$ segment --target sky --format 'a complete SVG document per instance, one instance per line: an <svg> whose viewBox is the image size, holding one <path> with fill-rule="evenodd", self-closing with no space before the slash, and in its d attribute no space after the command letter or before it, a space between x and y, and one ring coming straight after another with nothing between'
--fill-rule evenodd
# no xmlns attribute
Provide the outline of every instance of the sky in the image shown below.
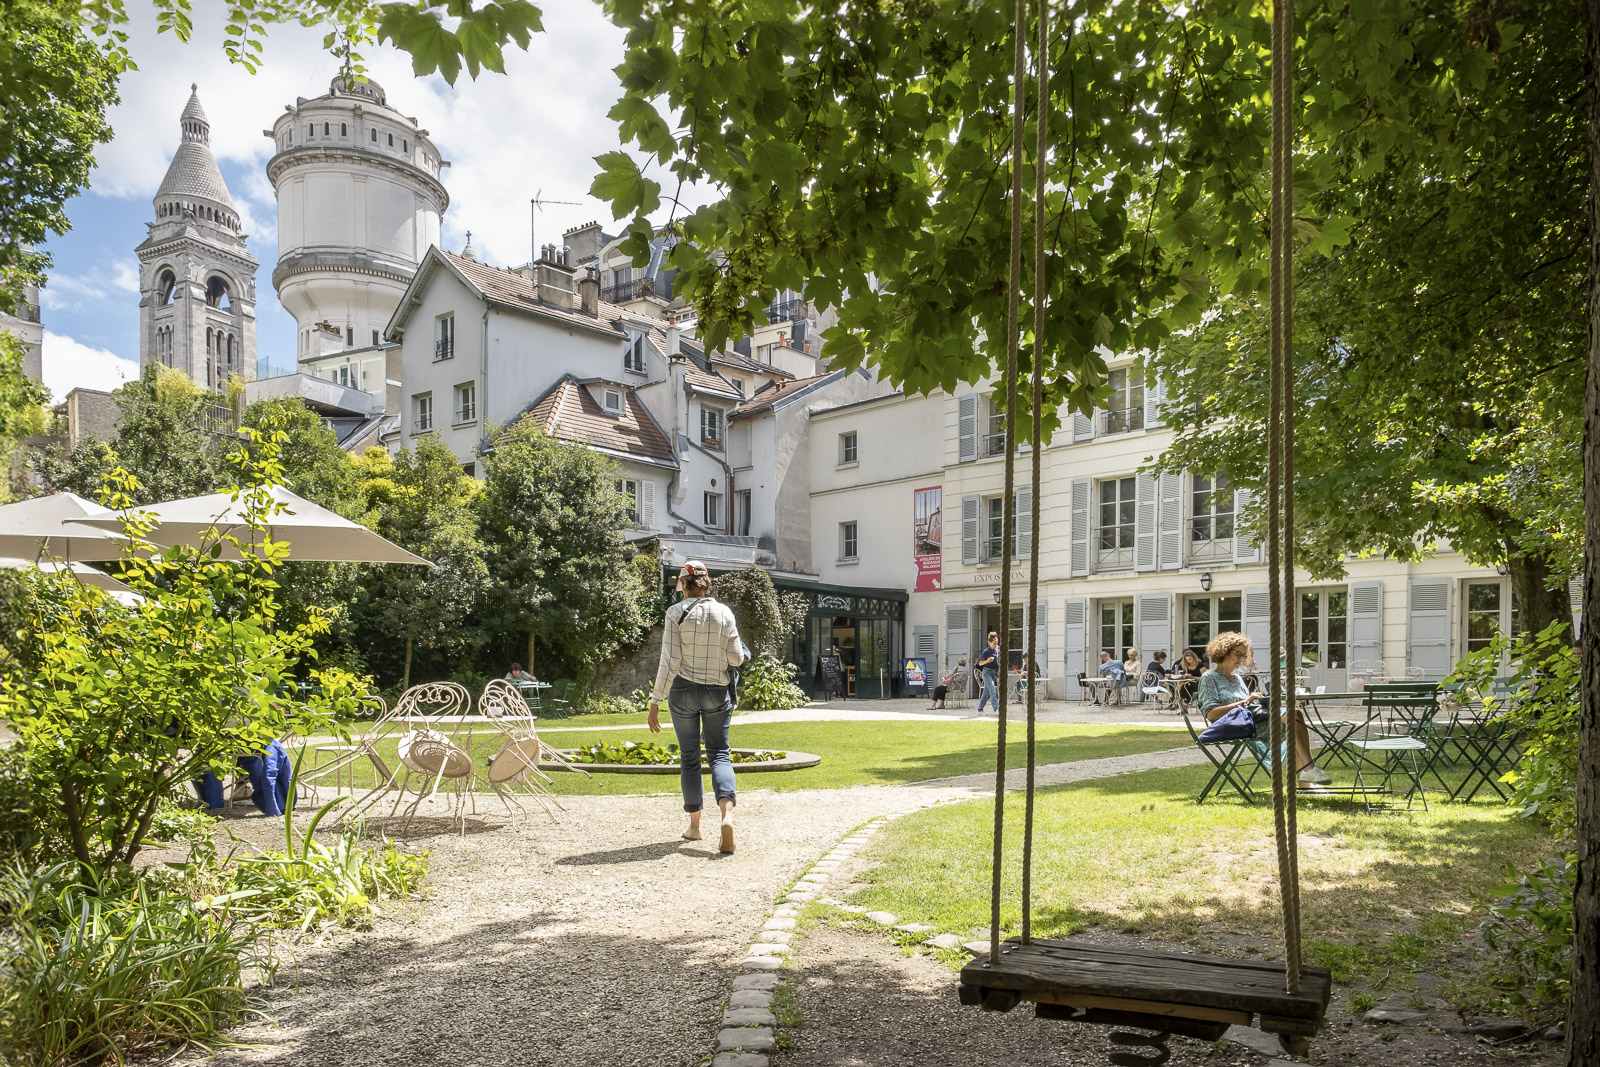
<svg viewBox="0 0 1600 1067"><path fill-rule="evenodd" d="M139 68L120 79L121 102L109 112L115 139L98 150L89 189L67 205L72 230L46 243L55 260L42 300L45 383L57 401L76 385L107 390L138 373L138 246L154 213L150 201L180 140L179 117L194 82L211 125L210 145L240 215L256 260L259 375L289 372L294 366L295 323L279 305L270 278L276 260L275 201L264 171L273 143L262 133L295 98L324 95L339 64L322 49L323 30L275 26L266 41L264 65L253 75L228 62L222 50L221 4L195 4L195 31L188 45L155 31L153 16L136 3L129 47ZM558 243L564 230L594 219L616 233L609 208L586 195L596 170L592 157L618 148L616 124L605 116L621 93L613 69L621 60L624 34L606 22L598 4L583 0L559 0L542 5L545 29L525 52L508 52L505 76L486 71L474 82L463 72L453 88L436 76L417 79L405 54L384 46L367 51L368 75L384 87L391 106L416 118L451 164L442 177L451 197L440 237L445 248L459 250L469 229L478 258L497 265L522 264L530 259L530 198L580 202L575 206L549 204L538 214L537 240Z"/></svg>

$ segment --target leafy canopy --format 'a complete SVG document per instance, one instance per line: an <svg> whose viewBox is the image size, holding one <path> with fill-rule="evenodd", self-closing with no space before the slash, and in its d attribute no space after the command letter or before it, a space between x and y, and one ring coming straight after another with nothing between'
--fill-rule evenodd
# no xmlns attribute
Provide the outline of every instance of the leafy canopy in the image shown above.
<svg viewBox="0 0 1600 1067"><path fill-rule="evenodd" d="M160 802L207 770L228 773L238 756L260 752L293 721L300 732L311 734L353 714L355 680L343 672L310 670L323 692L306 702L292 695L297 674L313 660L312 641L327 628L318 614L295 628L278 627L275 574L289 552L287 543L273 541L266 528L280 506L271 498L269 487L282 481L272 447L282 443L279 431L251 435L259 450L253 458L244 447L231 453L244 483L233 491L247 520L247 532L207 535L199 545L158 549L146 539L154 519L133 509L139 481L125 471L113 472L103 503L124 510L124 533L130 538L118 573L145 600L127 609L109 596L64 575L34 577L29 668L0 681L0 713L15 729L26 774L57 824L48 835L96 882L138 855ZM244 559L236 564L217 559L224 542L239 548Z"/></svg>

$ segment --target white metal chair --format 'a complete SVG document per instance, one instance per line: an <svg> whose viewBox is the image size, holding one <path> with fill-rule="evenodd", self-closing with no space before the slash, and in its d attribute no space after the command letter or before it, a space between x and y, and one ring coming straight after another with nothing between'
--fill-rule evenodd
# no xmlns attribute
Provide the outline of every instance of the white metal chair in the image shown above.
<svg viewBox="0 0 1600 1067"><path fill-rule="evenodd" d="M378 751L376 745L397 716L397 711L390 711L381 697L374 694L362 698L362 702L377 707L377 715L362 733L347 744L317 744L312 746L316 755L333 757L308 769L301 769L296 776L296 794L304 787L308 801L320 803L319 783L331 779L334 792L342 792L341 785L348 781L351 796L356 792L355 769L364 759L374 769L376 783L361 800L352 806L352 810L360 810L374 798L391 787L396 773Z"/></svg>
<svg viewBox="0 0 1600 1067"><path fill-rule="evenodd" d="M1176 706L1175 690L1163 684L1163 676L1156 671L1148 670L1142 674L1140 691L1142 696L1157 703L1163 710L1174 710Z"/></svg>
<svg viewBox="0 0 1600 1067"><path fill-rule="evenodd" d="M397 750L401 765L396 797L389 815L396 815L410 787L413 773L428 784L415 789L415 798L406 811L404 827L408 829L423 801L435 795L447 782L451 787L450 812L463 832L468 804L476 815L471 786L475 771L472 755L473 736L470 725L462 720L471 711L472 698L465 688L453 682L433 682L410 687L397 702L394 717L405 721L406 731L399 740ZM359 807L372 803L371 795ZM440 721L447 717L456 719L452 722Z"/></svg>
<svg viewBox="0 0 1600 1067"><path fill-rule="evenodd" d="M492 679L479 697L479 711L504 736L500 748L490 759L484 778L511 812L513 806L525 815L526 811L514 794L521 791L535 798L553 819L552 806L564 810L547 786L552 781L540 767L541 762L554 763L563 768L589 776L588 772L574 766L538 737L535 722L536 716L518 689L502 679Z"/></svg>

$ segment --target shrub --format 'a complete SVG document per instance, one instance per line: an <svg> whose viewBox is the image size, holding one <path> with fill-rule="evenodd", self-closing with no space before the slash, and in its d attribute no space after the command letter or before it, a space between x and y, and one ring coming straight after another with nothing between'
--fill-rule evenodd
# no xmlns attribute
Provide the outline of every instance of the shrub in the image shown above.
<svg viewBox="0 0 1600 1067"><path fill-rule="evenodd" d="M350 798L339 797L318 811L297 847L291 819L285 817L286 849L283 853L268 852L241 859L230 869L225 891L200 901L201 908L225 908L273 926L298 926L302 934L318 924L367 925L378 912L381 901L415 895L428 869L428 855L400 853L385 836L377 850L359 848L360 827L345 826L337 843L329 847L313 839L319 822L334 806Z"/></svg>
<svg viewBox="0 0 1600 1067"><path fill-rule="evenodd" d="M759 655L743 668L740 681L740 708L747 710L774 710L801 707L809 703L806 694L794 681L796 667L781 662L772 655Z"/></svg>
<svg viewBox="0 0 1600 1067"><path fill-rule="evenodd" d="M1501 712L1509 727L1520 732L1522 754L1515 768L1501 779L1513 785L1512 801L1525 817L1539 818L1568 843L1575 838L1580 686L1580 660L1568 637L1569 624L1560 620L1538 634L1517 642L1500 635L1489 647L1466 657L1451 678L1482 694L1490 693L1504 657L1509 654L1514 665L1508 683L1515 696ZM1492 955L1487 976L1504 994L1507 1005L1537 1023L1555 1019L1564 1012L1570 989L1576 855L1564 855L1525 873L1508 868L1508 881L1491 892L1489 915L1479 930Z"/></svg>
<svg viewBox="0 0 1600 1067"><path fill-rule="evenodd" d="M787 640L803 626L810 607L803 595L792 591L780 592L774 587L770 575L759 567L751 567L719 576L713 583L713 595L732 609L737 620L741 637L756 658L766 656L776 659Z"/></svg>
<svg viewBox="0 0 1600 1067"><path fill-rule="evenodd" d="M214 1045L245 1008L244 972L253 966L269 979L274 967L271 957L257 948L257 933L237 917L196 907L185 896L158 894L141 881L117 891L106 884L91 890L75 881L73 864L58 864L35 874L15 864L0 877L0 939L8 943L0 953L0 1061L19 1064L69 1065L117 1059L175 1041Z"/></svg>
<svg viewBox="0 0 1600 1067"><path fill-rule="evenodd" d="M278 509L269 488L282 473L272 457L283 436L276 432L232 454L248 486L235 491L250 532L209 536L200 547L155 548L146 538L154 520L131 510L122 523L129 539L119 572L122 580L146 598L134 611L65 574L32 576L28 615L39 649L31 669L0 681L0 714L13 724L27 778L51 818L42 839L78 862L88 883L96 884L139 853L160 803L208 770L226 773L241 755L259 753L294 720L300 730L313 730L355 713L356 680L340 670L310 671L320 690L308 702L281 695L312 656L312 643L327 630L327 618L315 612L299 627L278 627L275 573L289 549L265 532ZM121 470L108 477L107 505L128 509L139 482ZM238 551L240 563L221 560L224 547Z"/></svg>

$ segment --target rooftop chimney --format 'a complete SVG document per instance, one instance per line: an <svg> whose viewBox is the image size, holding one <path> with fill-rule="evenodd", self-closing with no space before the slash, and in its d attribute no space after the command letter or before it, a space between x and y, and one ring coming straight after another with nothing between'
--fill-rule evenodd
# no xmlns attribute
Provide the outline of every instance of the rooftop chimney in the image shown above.
<svg viewBox="0 0 1600 1067"><path fill-rule="evenodd" d="M599 290L600 286L595 271L591 268L583 268L577 284L579 307L583 314L596 318L598 314Z"/></svg>
<svg viewBox="0 0 1600 1067"><path fill-rule="evenodd" d="M681 329L675 320L670 320L664 329L665 337L665 354L669 359L679 354L680 350Z"/></svg>

